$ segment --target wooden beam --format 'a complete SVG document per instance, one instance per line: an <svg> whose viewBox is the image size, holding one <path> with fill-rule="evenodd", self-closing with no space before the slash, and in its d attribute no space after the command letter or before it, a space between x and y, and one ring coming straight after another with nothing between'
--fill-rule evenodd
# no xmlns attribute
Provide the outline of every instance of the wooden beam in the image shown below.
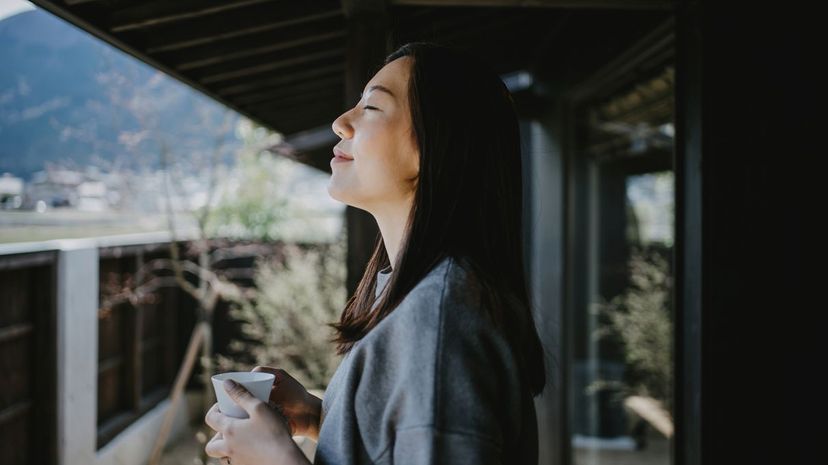
<svg viewBox="0 0 828 465"><path fill-rule="evenodd" d="M279 102L280 104L261 105L255 109L249 109L248 111L274 123L283 134L290 134L304 130L309 127L315 127L323 123L332 122L341 112L341 106L337 103L341 97L337 94L309 100L305 99L288 103ZM312 122L306 126L296 125L300 122Z"/></svg>
<svg viewBox="0 0 828 465"><path fill-rule="evenodd" d="M676 2L669 0L390 0L390 3L396 6L423 6L446 7L508 7L541 8L584 9L616 9L639 10L669 10L674 8Z"/></svg>
<svg viewBox="0 0 828 465"><path fill-rule="evenodd" d="M342 76L340 75L324 79L312 80L307 80L295 85L284 86L264 92L254 93L242 96L238 96L233 100L240 105L255 105L259 103L300 95L309 92L323 92L332 88L339 92L341 88Z"/></svg>
<svg viewBox="0 0 828 465"><path fill-rule="evenodd" d="M714 102L702 80L728 71L704 72L706 67L717 63L706 58L716 47L702 46L702 42L710 39L725 40L726 35L708 36L708 32L703 26L703 12L701 2L685 1L676 13L675 152L674 159L675 199L674 301L674 358L675 362L674 415L677 421L675 425L674 460L679 465L701 465L716 456L707 451L703 425L713 426L703 415L710 413L708 404L706 386L713 385L708 381L703 385L708 363L703 357L711 339L703 325L708 316L704 309L707 303L707 283L712 281L706 275L705 263L709 258L704 246L708 239L707 234L719 232L706 225L710 215L704 211L703 204L717 198L704 186L707 170L702 171L702 160L707 158L706 153L722 153L708 140L704 102ZM726 125L722 125L720 131L731 138L731 131ZM720 97L731 98L737 89L732 92L720 93ZM720 230L732 226L724 222Z"/></svg>
<svg viewBox="0 0 828 465"><path fill-rule="evenodd" d="M332 75L343 76L344 64L335 64L329 66L315 67L306 71L298 72L290 74L285 74L281 72L270 77L259 80L247 82L243 82L239 84L217 89L217 94L224 96L231 96L241 94L246 96L247 93L276 88L296 82L309 79Z"/></svg>
<svg viewBox="0 0 828 465"><path fill-rule="evenodd" d="M255 7L256 11L238 11L214 17L202 18L185 27L178 25L161 26L154 29L151 35L143 34L148 40L143 46L149 54L192 47L216 42L300 24L313 22L341 16L341 11L337 9L333 10L324 5L309 4L288 2L275 9L265 4L269 8Z"/></svg>
<svg viewBox="0 0 828 465"><path fill-rule="evenodd" d="M261 73L265 71L270 71L303 63L308 63L313 61L332 57L341 56L344 50L340 48L333 48L327 50L301 56L297 56L281 60L248 67L211 75L204 76L197 79L202 83L206 84L223 81L240 77L253 75Z"/></svg>
<svg viewBox="0 0 828 465"><path fill-rule="evenodd" d="M247 105L241 105L248 109L255 110L264 107L276 109L282 109L286 108L306 105L329 104L331 98L340 96L341 90L336 86L329 86L325 88L309 90L291 95L285 95L260 101Z"/></svg>
<svg viewBox="0 0 828 465"><path fill-rule="evenodd" d="M446 42L458 40L462 37L477 36L493 37L504 29L519 26L526 23L527 17L525 12L513 12L509 13L501 14L491 20L482 19L474 22L466 26L454 28L449 32L439 34L439 40Z"/></svg>
<svg viewBox="0 0 828 465"><path fill-rule="evenodd" d="M190 54L185 62L175 65L177 69L184 71L211 65L221 64L233 60L255 57L263 54L287 50L301 46L317 44L322 42L340 39L344 39L346 32L341 30L333 30L325 33L304 35L294 39L282 39L270 40L259 43L265 45L237 48L223 52L218 52L214 50L198 55Z"/></svg>
<svg viewBox="0 0 828 465"><path fill-rule="evenodd" d="M344 55L343 41L334 39L316 43L310 43L284 50L275 51L260 55L248 57L192 70L189 74L196 79L201 80L219 75L236 77L247 76L250 70L255 74L260 74L261 70L280 69L287 73L291 73L318 66L325 66L343 59ZM282 69L289 66L291 69ZM338 53L332 52L338 49Z"/></svg>
<svg viewBox="0 0 828 465"><path fill-rule="evenodd" d="M152 2L142 2L135 6L114 12L111 17L110 31L115 32L120 32L172 23L222 13L226 11L245 7L274 0L244 0L231 2L218 0L202 0L190 2L159 0Z"/></svg>

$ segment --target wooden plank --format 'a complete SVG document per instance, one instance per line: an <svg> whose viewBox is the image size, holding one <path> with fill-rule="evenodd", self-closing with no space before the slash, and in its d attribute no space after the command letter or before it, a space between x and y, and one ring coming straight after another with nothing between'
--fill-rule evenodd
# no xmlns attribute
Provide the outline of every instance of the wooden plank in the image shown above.
<svg viewBox="0 0 828 465"><path fill-rule="evenodd" d="M339 94L343 80L341 76L335 76L331 78L315 80L308 80L300 84L290 86L286 86L275 90L242 96L235 98L237 104L250 107L266 102L277 101L301 95L322 95L328 93L332 88L335 93Z"/></svg>
<svg viewBox="0 0 828 465"><path fill-rule="evenodd" d="M56 251L43 251L41 252L7 255L0 255L0 271L27 268L31 268L37 266L46 265L54 263L56 259Z"/></svg>
<svg viewBox="0 0 828 465"><path fill-rule="evenodd" d="M184 311L176 305L177 303L175 299L177 288L163 288L162 314L165 322L163 329L165 350L163 355L164 373L164 380L171 384L175 371L175 363L178 358L177 353L176 341L178 312Z"/></svg>
<svg viewBox="0 0 828 465"><path fill-rule="evenodd" d="M639 396L635 395L624 398L624 406L645 420L663 435L667 438L672 438L674 430L673 419L669 412L663 408L662 404L656 399L646 396Z"/></svg>
<svg viewBox="0 0 828 465"><path fill-rule="evenodd" d="M155 243L141 244L133 245L129 245L106 247L99 248L99 256L102 258L116 258L124 256L133 256L140 252L151 253L168 249L170 243L160 242Z"/></svg>
<svg viewBox="0 0 828 465"><path fill-rule="evenodd" d="M30 414L23 413L4 423L0 423L0 464L6 465L31 464L40 465L45 462L38 461L39 457L35 454L42 448L48 447L47 443L41 446L40 441L35 439L31 433L34 429L33 420Z"/></svg>
<svg viewBox="0 0 828 465"><path fill-rule="evenodd" d="M25 400L11 405L0 411L0 425L8 423L14 420L19 416L28 413L31 409L34 403L30 400Z"/></svg>
<svg viewBox="0 0 828 465"><path fill-rule="evenodd" d="M332 75L339 76L343 75L344 63L337 63L329 66L316 67L299 72L288 74L281 72L275 74L271 77L251 81L247 80L239 84L217 89L217 93L229 97L240 94L245 95L249 93L272 89L309 79L324 77Z"/></svg>
<svg viewBox="0 0 828 465"><path fill-rule="evenodd" d="M669 10L674 8L676 2L669 0L388 0L394 6L423 6L446 7L506 7L539 8L592 9L618 9L641 10Z"/></svg>
<svg viewBox="0 0 828 465"><path fill-rule="evenodd" d="M109 29L113 32L120 32L178 22L206 16L220 14L230 10L238 9L266 2L270 2L274 0L238 0L234 1L220 0L193 0L185 2L179 0L172 2L165 0L158 0L151 2L141 2L135 6L117 11L111 14L111 20Z"/></svg>
<svg viewBox="0 0 828 465"><path fill-rule="evenodd" d="M144 305L138 304L134 309L132 316L128 321L133 325L130 332L130 339L128 357L131 362L127 383L130 389L131 407L135 410L139 410L142 396L143 376L142 338L144 318L143 319ZM143 253L138 252L134 259L134 266L133 271L139 269L143 263Z"/></svg>
<svg viewBox="0 0 828 465"><path fill-rule="evenodd" d="M188 69L267 52L267 47L295 47L307 41L314 42L329 40L325 36L343 31L341 17L332 15L315 21L292 24L282 27L264 30L260 32L225 39L218 42L192 46L181 49L158 52L153 55L178 69Z"/></svg>
<svg viewBox="0 0 828 465"><path fill-rule="evenodd" d="M320 109L327 110L325 109L333 108L334 100L338 101L341 97L341 91L335 88L331 88L323 91L305 93L291 97L260 102L246 107L253 111L261 110L269 114L278 113L282 114L284 118L295 118L309 120L320 119Z"/></svg>
<svg viewBox="0 0 828 465"><path fill-rule="evenodd" d="M124 33L125 39L136 42L148 54L153 54L208 44L300 24L323 20L342 15L339 9L332 9L326 4L296 2L281 3L277 8L267 5L251 8L247 11L224 14L217 17L203 18L184 27L180 24L158 27L150 34Z"/></svg>
<svg viewBox="0 0 828 465"><path fill-rule="evenodd" d="M312 53L303 54L270 61L246 67L236 68L222 72L198 76L194 76L201 82L205 84L211 84L235 78L245 77L301 64L309 64L319 60L342 56L344 49L335 47L331 47Z"/></svg>
<svg viewBox="0 0 828 465"><path fill-rule="evenodd" d="M32 455L33 463L48 465L57 465L57 426L56 405L58 396L56 375L57 357L56 341L57 337L57 266L40 267L34 271L33 282L37 284L32 293L34 335L34 384L32 392L34 404L31 414L37 439L32 441L33 446Z"/></svg>
<svg viewBox="0 0 828 465"><path fill-rule="evenodd" d="M243 48L238 48L225 53L218 53L214 52L199 59L191 55L188 60L174 66L182 71L213 65L219 65L236 60L245 59L256 59L261 56L275 52L291 51L299 47L311 45L320 45L324 47L329 47L331 42L336 43L344 38L346 32L339 30L334 30L311 35L305 35L292 40L281 40L262 42L257 46L251 46Z"/></svg>
<svg viewBox="0 0 828 465"><path fill-rule="evenodd" d="M335 37L330 37L324 41L314 41L293 47L274 51L259 55L242 58L225 63L220 63L208 66L200 67L190 72L191 76L197 79L202 80L211 76L251 68L256 69L262 64L281 63L278 67L285 73L292 73L310 68L307 63L313 62L314 65L328 65L332 62L340 61L344 55L332 54L331 50L341 49L344 39ZM239 76L245 76L250 73L239 73ZM291 60L296 58L303 58L303 60ZM342 36L341 32L337 32L337 36Z"/></svg>
<svg viewBox="0 0 828 465"><path fill-rule="evenodd" d="M117 355L115 356L109 357L103 360L99 361L97 370L99 374L104 373L116 368L120 367L124 362L124 357L121 355Z"/></svg>
<svg viewBox="0 0 828 465"><path fill-rule="evenodd" d="M30 335L34 331L34 326L30 323L20 323L0 328L0 344L10 341L14 339Z"/></svg>
<svg viewBox="0 0 828 465"><path fill-rule="evenodd" d="M7 375L0 387L0 409L4 408L14 402L32 398L35 378L34 355L34 341L32 337L10 339L0 346L0 367Z"/></svg>
<svg viewBox="0 0 828 465"><path fill-rule="evenodd" d="M97 414L97 424L99 429L113 418L127 410L124 401L124 371L123 362L122 364L105 367L98 372Z"/></svg>

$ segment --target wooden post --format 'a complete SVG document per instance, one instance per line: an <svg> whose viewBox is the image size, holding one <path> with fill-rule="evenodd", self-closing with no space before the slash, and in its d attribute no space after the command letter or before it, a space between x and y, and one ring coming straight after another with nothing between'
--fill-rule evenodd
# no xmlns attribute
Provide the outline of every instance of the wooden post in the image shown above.
<svg viewBox="0 0 828 465"><path fill-rule="evenodd" d="M386 0L343 0L343 8L346 18L348 32L346 50L345 91L345 108L351 108L359 100L363 87L380 68L391 47L387 4ZM375 219L366 211L349 206L346 209L346 225L348 237L347 266L347 284L348 296L353 294L363 274L379 232Z"/></svg>
<svg viewBox="0 0 828 465"><path fill-rule="evenodd" d="M196 325L190 339L184 360L179 369L171 395L171 399L168 409L165 413L162 425L153 448L148 465L157 465L160 461L162 451L170 431L175 414L178 401L182 394L192 371L198 350L202 343L204 336L209 328L209 324L204 321L199 321Z"/></svg>

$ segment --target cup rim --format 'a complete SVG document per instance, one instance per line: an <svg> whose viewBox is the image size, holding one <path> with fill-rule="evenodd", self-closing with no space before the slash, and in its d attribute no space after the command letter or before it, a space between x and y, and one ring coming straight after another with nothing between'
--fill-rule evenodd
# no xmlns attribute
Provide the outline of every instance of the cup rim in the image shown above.
<svg viewBox="0 0 828 465"><path fill-rule="evenodd" d="M225 372L212 375L211 379L214 381L223 381L235 375L241 375L247 377L254 377L251 379L244 381L234 380L241 383L248 382L261 382L275 379L275 375L273 373L261 372L233 371L235 372Z"/></svg>

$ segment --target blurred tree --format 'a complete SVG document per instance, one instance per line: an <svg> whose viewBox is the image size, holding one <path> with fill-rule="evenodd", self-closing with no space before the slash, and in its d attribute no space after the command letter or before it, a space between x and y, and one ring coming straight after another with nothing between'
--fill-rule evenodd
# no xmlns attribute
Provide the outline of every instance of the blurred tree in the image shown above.
<svg viewBox="0 0 828 465"><path fill-rule="evenodd" d="M330 341L333 336L332 329L324 324L336 320L346 300L345 276L346 272L345 262L346 242L343 234L338 242L304 247L286 243L282 260L263 259L258 262L255 279L256 296L251 300L237 302L229 314L241 323L242 335L230 343L231 353L227 356L217 355L216 365L220 371L245 371L256 365L271 366L284 369L309 389L324 389L336 368L339 360Z"/></svg>
<svg viewBox="0 0 828 465"><path fill-rule="evenodd" d="M626 370L623 383L599 380L588 386L590 390L610 388L616 391L615 399L619 401L634 396L653 399L663 411L661 416L670 417L673 410L673 325L670 312L672 305L672 281L667 260L663 255L665 249L658 247L632 246L629 264L631 286L627 290L609 301L594 304L591 311L603 316L607 323L596 330L594 337L617 337L623 344Z"/></svg>

